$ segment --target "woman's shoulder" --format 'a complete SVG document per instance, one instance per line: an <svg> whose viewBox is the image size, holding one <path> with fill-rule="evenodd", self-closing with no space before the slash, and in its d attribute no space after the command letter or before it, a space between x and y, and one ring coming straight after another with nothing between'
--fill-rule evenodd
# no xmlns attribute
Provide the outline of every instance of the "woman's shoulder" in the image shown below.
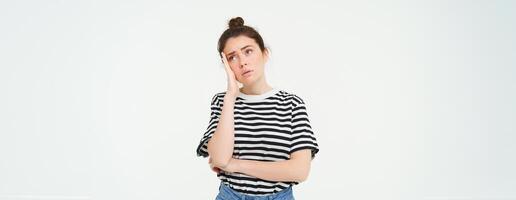
<svg viewBox="0 0 516 200"><path fill-rule="evenodd" d="M289 90L282 89L281 88L277 94L277 96L278 96L284 100L293 101L291 102L295 105L301 104L304 104L304 102L303 98L296 93Z"/></svg>
<svg viewBox="0 0 516 200"><path fill-rule="evenodd" d="M221 101L223 100L226 93L226 91L222 91L224 92L217 92L212 96L211 103L212 105L216 105Z"/></svg>
<svg viewBox="0 0 516 200"><path fill-rule="evenodd" d="M213 96L213 98L223 98L225 96L226 92L227 91L224 91L220 92L216 92Z"/></svg>

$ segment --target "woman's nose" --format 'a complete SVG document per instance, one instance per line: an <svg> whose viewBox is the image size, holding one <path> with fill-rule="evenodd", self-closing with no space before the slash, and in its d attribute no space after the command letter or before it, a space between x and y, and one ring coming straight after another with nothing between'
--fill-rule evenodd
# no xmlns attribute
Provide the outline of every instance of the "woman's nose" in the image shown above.
<svg viewBox="0 0 516 200"><path fill-rule="evenodd" d="M241 63L240 68L242 68L248 64L246 63Z"/></svg>
<svg viewBox="0 0 516 200"><path fill-rule="evenodd" d="M240 65L239 63L240 68L242 68L248 64L246 59L240 59Z"/></svg>

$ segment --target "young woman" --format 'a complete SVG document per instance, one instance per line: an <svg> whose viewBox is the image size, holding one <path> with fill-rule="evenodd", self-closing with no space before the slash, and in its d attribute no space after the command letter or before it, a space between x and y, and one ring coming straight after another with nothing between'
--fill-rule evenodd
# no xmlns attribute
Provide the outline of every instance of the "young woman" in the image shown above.
<svg viewBox="0 0 516 200"><path fill-rule="evenodd" d="M244 21L240 16L229 20L229 28L223 32L219 39L218 48L227 76L227 91L216 93L211 100L211 119L197 149L197 156L208 157L210 166L221 181L216 199L294 199L292 187L307 179L309 173L311 161L319 150L317 142L310 125L304 101L298 96L268 84L265 77L264 68L270 53L265 47L262 37L254 28L244 25ZM240 89L236 81L243 85Z"/></svg>

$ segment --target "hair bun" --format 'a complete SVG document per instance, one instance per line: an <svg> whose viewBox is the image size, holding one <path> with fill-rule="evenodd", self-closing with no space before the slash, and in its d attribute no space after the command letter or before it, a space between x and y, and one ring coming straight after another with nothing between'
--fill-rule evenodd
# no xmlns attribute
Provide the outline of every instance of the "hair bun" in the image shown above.
<svg viewBox="0 0 516 200"><path fill-rule="evenodd" d="M243 27L244 25L244 20L240 17L236 17L234 18L233 18L229 21L228 26L229 24L229 29L233 29Z"/></svg>

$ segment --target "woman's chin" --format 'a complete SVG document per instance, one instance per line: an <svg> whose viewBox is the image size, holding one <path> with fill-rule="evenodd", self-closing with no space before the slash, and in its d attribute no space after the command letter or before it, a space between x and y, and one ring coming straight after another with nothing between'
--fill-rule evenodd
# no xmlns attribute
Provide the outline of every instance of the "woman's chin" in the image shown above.
<svg viewBox="0 0 516 200"><path fill-rule="evenodd" d="M237 80L244 85L250 85L256 81L251 77L246 78L246 77L241 78L243 79Z"/></svg>
<svg viewBox="0 0 516 200"><path fill-rule="evenodd" d="M257 81L253 80L249 80L243 83L246 85L252 85Z"/></svg>

